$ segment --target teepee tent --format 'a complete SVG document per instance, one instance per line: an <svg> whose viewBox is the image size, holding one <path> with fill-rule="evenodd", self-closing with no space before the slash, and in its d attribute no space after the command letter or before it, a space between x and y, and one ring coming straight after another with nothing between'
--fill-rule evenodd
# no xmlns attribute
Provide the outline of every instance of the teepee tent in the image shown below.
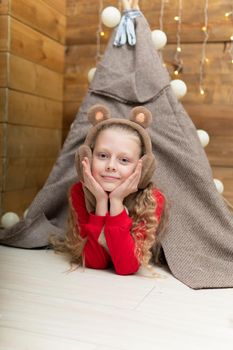
<svg viewBox="0 0 233 350"><path fill-rule="evenodd" d="M114 30L102 61L98 64L96 73L78 113L58 158L47 181L32 203L26 218L9 229L0 230L0 242L7 245L24 248L45 247L48 243L48 238L52 232L61 238L64 234L67 220L68 207L67 192L71 184L78 180L74 164L74 156L78 148L83 142L89 126L86 116L88 109L96 103L104 104L110 109L113 117L127 117L133 106L142 105L148 108L152 112L153 118L153 123L149 131L152 139L153 149L158 165L153 179L158 187L164 192L170 203L169 225L162 241L162 247L169 267L174 276L187 285L193 288L233 287L233 215L228 209L216 188L213 181L211 168L197 134L195 126L172 91L169 77L157 53L153 47L150 29L144 17L141 15L134 19L137 42L135 46L124 45L119 47L113 45L116 34Z"/></svg>

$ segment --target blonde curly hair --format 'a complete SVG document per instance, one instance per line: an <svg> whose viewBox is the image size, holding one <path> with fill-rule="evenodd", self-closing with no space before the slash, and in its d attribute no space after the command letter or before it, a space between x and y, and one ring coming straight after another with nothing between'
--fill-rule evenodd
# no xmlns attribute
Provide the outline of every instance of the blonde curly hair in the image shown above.
<svg viewBox="0 0 233 350"><path fill-rule="evenodd" d="M151 183L142 191L138 192L135 202L135 206L130 214L133 223L131 232L135 242L135 254L140 264L146 267L151 259L152 255L151 250L152 246L156 243L156 233L158 225L158 221L155 216L156 204L155 199L153 193L153 183Z"/></svg>

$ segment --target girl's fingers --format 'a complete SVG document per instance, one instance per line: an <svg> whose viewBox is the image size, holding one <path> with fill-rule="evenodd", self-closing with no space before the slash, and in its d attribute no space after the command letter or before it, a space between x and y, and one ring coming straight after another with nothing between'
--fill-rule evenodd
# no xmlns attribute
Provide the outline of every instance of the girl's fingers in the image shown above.
<svg viewBox="0 0 233 350"><path fill-rule="evenodd" d="M127 183L128 181L128 186L132 188L133 187L138 186L138 184L140 180L141 177L142 163L143 162L139 161L134 172L127 180L128 180Z"/></svg>
<svg viewBox="0 0 233 350"><path fill-rule="evenodd" d="M90 165L89 161L90 160L86 157L85 156L82 162L84 168L84 172L85 170L89 175L91 172Z"/></svg>
<svg viewBox="0 0 233 350"><path fill-rule="evenodd" d="M142 165L142 161L139 160L139 161L133 174L128 178L130 182L131 180L132 182L132 180L141 176Z"/></svg>

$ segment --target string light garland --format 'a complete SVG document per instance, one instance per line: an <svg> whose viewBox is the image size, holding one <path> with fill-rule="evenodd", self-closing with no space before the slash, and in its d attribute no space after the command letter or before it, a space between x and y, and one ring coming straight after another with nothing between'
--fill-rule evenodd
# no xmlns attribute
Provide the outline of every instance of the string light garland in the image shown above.
<svg viewBox="0 0 233 350"><path fill-rule="evenodd" d="M97 64L102 57L101 50L101 37L104 37L105 34L103 30L101 17L103 9L103 0L99 0L99 4L98 21L98 25L96 33L96 62Z"/></svg>
<svg viewBox="0 0 233 350"><path fill-rule="evenodd" d="M161 51L165 46L167 43L167 38L166 34L163 30L163 22L164 10L165 0L161 0L161 6L160 10L159 23L160 29L153 30L151 33L153 43L155 48L158 52L158 54L162 62L163 62L163 56ZM163 63L163 66L165 66L165 63Z"/></svg>
<svg viewBox="0 0 233 350"><path fill-rule="evenodd" d="M230 38L230 42L229 47L227 51L230 57L232 65L233 63L233 33ZM225 18L227 19L231 18L231 19L233 23L233 3L232 5L232 10L228 12L225 13Z"/></svg>
<svg viewBox="0 0 233 350"><path fill-rule="evenodd" d="M181 31L182 15L183 7L182 0L179 0L179 7L178 16L174 16L174 20L178 22L177 27L177 31L176 35L177 41L176 51L174 57L175 63L173 64L174 68L173 74L177 77L183 70L183 61L181 57ZM183 98L186 95L187 91L187 87L184 81L180 79L175 79L170 82L170 84L172 89L174 93L179 100Z"/></svg>
<svg viewBox="0 0 233 350"><path fill-rule="evenodd" d="M162 32L163 32L163 22L164 14L165 0L161 0L160 12L159 21L159 27ZM163 66L166 67L166 63L164 62L163 61L163 56L162 51L159 51L159 55L162 62L163 62Z"/></svg>
<svg viewBox="0 0 233 350"><path fill-rule="evenodd" d="M230 16L231 17L233 21L233 2L231 6L231 11L225 13L225 17L227 20Z"/></svg>
<svg viewBox="0 0 233 350"><path fill-rule="evenodd" d="M160 12L159 21L159 26L161 31L163 31L163 22L164 14L165 0L161 0Z"/></svg>
<svg viewBox="0 0 233 350"><path fill-rule="evenodd" d="M206 56L206 50L207 42L209 37L208 30L208 0L205 0L204 13L204 27L203 25L202 30L204 33L204 40L202 46L202 50L200 63L200 67L199 74L200 74L199 81L199 91L201 95L205 95L204 83L205 63L208 63L208 59Z"/></svg>
<svg viewBox="0 0 233 350"><path fill-rule="evenodd" d="M231 39L231 41L229 47L228 52L231 58L231 62L233 65L233 34L230 39Z"/></svg>
<svg viewBox="0 0 233 350"><path fill-rule="evenodd" d="M175 15L174 20L177 21L177 31L176 35L177 41L176 51L174 57L175 62L175 66L174 75L178 76L181 71L182 73L183 67L183 61L181 57L181 33L182 15L183 7L182 0L179 0L179 7L178 16L176 16Z"/></svg>
<svg viewBox="0 0 233 350"><path fill-rule="evenodd" d="M109 6L104 9L103 8L103 0L99 0L98 22L98 25L96 33L96 65L98 65L99 61L102 59L103 55L101 52L101 39L105 34L104 29L103 31L102 23L107 27L112 28L119 24L119 23L121 19L121 14L119 10L115 7L111 6ZM96 72L96 67L94 67L89 70L88 75L88 80L90 84Z"/></svg>
<svg viewBox="0 0 233 350"><path fill-rule="evenodd" d="M96 57L95 55L96 65L97 65L99 61L100 61L102 57L101 50L101 36L102 38L105 34L103 30L102 23L102 17L101 19L103 8L103 0L99 0L98 20L98 24L96 34ZM96 67L92 67L88 72L87 78L88 76L88 82L91 83L96 71Z"/></svg>

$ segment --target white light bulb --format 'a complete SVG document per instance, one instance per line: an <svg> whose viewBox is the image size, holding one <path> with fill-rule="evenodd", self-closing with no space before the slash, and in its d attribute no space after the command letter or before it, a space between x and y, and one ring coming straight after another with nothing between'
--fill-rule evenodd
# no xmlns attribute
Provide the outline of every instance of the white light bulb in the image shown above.
<svg viewBox="0 0 233 350"><path fill-rule="evenodd" d="M167 42L167 37L165 33L163 31L159 30L153 30L151 33L152 39L154 46L157 50L163 49Z"/></svg>
<svg viewBox="0 0 233 350"><path fill-rule="evenodd" d="M119 10L116 7L110 6L108 7L107 7L103 10L101 15L101 19L104 25L110 28L112 28L118 25L121 19L121 14Z"/></svg>
<svg viewBox="0 0 233 350"><path fill-rule="evenodd" d="M4 214L1 219L1 225L5 228L9 228L11 227L18 222L19 222L20 219L19 219L18 215L12 212L8 212Z"/></svg>
<svg viewBox="0 0 233 350"><path fill-rule="evenodd" d="M92 80L94 76L96 71L96 67L94 67L90 69L88 73L88 82L90 83Z"/></svg>
<svg viewBox="0 0 233 350"><path fill-rule="evenodd" d="M170 83L173 91L179 100L180 99L187 93L187 88L186 84L181 80L179 79L175 79L170 82Z"/></svg>
<svg viewBox="0 0 233 350"><path fill-rule="evenodd" d="M222 182L220 180L216 179L214 179L214 182L217 189L220 194L222 194L224 190L224 186Z"/></svg>
<svg viewBox="0 0 233 350"><path fill-rule="evenodd" d="M200 129L196 131L198 132L197 133L201 143L203 147L203 148L207 146L209 143L210 138L208 133L205 131Z"/></svg>

